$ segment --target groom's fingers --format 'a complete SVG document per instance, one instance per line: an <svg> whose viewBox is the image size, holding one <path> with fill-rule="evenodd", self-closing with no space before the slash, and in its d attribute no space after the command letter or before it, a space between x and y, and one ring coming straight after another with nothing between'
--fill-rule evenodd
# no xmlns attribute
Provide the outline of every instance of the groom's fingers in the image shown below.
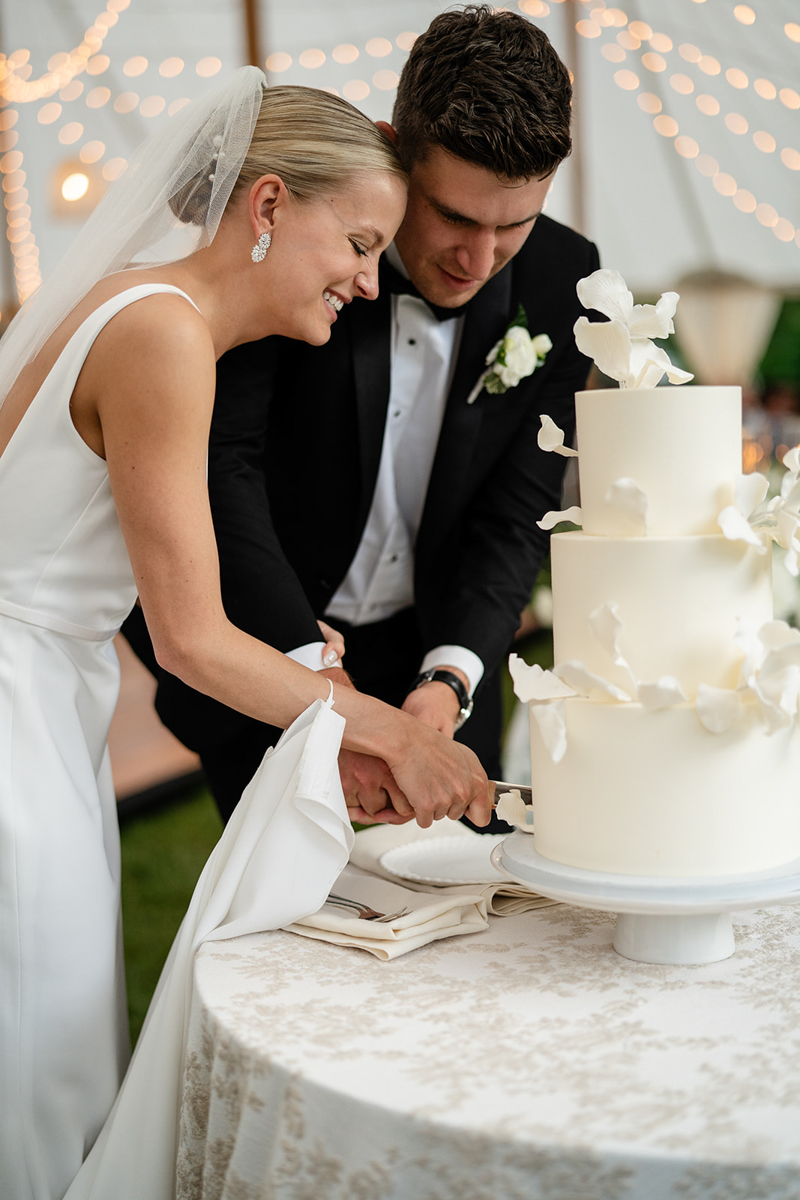
<svg viewBox="0 0 800 1200"><path fill-rule="evenodd" d="M348 813L351 820L356 823L367 825L381 823L397 825L402 825L413 819L413 813L406 815L400 815L392 806L375 813L368 813L363 809L357 806L348 806Z"/></svg>
<svg viewBox="0 0 800 1200"><path fill-rule="evenodd" d="M386 763L380 758L347 750L341 750L339 756L339 772L347 804L358 807L372 816L391 807L404 818L413 815L413 809L394 779Z"/></svg>

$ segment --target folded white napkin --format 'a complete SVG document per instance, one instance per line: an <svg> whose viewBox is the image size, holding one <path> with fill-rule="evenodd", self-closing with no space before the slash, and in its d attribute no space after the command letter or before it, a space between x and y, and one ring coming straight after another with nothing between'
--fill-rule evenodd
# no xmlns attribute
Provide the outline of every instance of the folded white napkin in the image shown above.
<svg viewBox="0 0 800 1200"><path fill-rule="evenodd" d="M392 959L435 940L481 931L488 926L486 903L478 888L462 888L458 897L412 890L402 885L379 878L351 864L346 866L331 889L331 895L339 899L326 902L318 912L284 927L289 931L313 938L367 950L382 960ZM340 899L356 903L390 919L371 918L341 904Z"/></svg>
<svg viewBox="0 0 800 1200"><path fill-rule="evenodd" d="M496 882L484 884L456 885L443 885L423 884L401 879L381 866L380 859L389 849L415 841L446 837L457 837L479 839L483 837L462 823L446 818L423 830L414 821L402 826L376 825L355 833L355 844L350 856L350 864L384 879L401 884L404 889L440 897L481 896L485 902L487 914L496 916L511 915L553 905L558 902L541 896L522 884L499 875Z"/></svg>

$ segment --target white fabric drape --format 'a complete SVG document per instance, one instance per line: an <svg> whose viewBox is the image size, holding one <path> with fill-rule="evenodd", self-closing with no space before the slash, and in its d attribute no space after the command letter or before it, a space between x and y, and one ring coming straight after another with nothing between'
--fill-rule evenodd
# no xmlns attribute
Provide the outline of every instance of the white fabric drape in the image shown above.
<svg viewBox="0 0 800 1200"><path fill-rule="evenodd" d="M95 1146L67 1192L65 1200L172 1200L186 1035L190 1010L194 955L201 943L284 926L319 910L348 859L353 837L336 765L345 721L325 702L317 701L296 720L272 752L268 752L204 869L165 966L130 1067L115 1104Z"/></svg>

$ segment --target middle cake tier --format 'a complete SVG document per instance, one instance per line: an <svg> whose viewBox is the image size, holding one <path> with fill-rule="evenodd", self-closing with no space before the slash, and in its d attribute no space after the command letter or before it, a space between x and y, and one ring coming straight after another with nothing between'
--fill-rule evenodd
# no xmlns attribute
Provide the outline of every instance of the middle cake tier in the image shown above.
<svg viewBox="0 0 800 1200"><path fill-rule="evenodd" d="M614 605L621 625L616 645L638 682L653 682L665 675L676 677L688 699L694 701L699 683L726 688L736 687L743 654L735 639L740 619L757 629L772 618L771 557L754 547L716 534L674 537L596 537L577 532L555 534L551 540L555 664L579 659L589 671L630 692L631 680L624 667L615 664L607 643L597 636L590 618L605 605Z"/></svg>

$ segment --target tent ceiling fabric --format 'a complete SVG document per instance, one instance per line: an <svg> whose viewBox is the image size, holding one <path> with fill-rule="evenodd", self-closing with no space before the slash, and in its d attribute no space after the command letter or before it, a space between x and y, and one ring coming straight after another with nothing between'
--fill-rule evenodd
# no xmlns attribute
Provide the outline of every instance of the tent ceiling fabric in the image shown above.
<svg viewBox="0 0 800 1200"><path fill-rule="evenodd" d="M692 271L726 271L786 291L800 292L800 14L796 0L751 0L748 6L728 0L620 0L621 7L594 0L508 0L547 32L575 75L579 144L556 178L546 211L573 224L577 162L582 163L584 232L598 242L605 264L618 268L638 295L661 292ZM32 233L44 273L50 271L78 226L76 220L56 215L51 194L55 169L103 147L90 169L99 178L111 159L125 159L142 135L165 120L173 102L198 96L214 79L204 72L232 70L246 59L245 11L241 0L109 0L0 0L0 34L8 52L27 49L15 71L32 83L45 73L52 56L77 47L88 28L104 26L105 36L72 88L25 100L8 98L5 109L19 112L14 125L8 112L0 112L2 150L22 153ZM336 88L374 118L390 116L395 82L405 60L410 38L449 4L427 0L259 0L260 29L270 81Z"/></svg>

